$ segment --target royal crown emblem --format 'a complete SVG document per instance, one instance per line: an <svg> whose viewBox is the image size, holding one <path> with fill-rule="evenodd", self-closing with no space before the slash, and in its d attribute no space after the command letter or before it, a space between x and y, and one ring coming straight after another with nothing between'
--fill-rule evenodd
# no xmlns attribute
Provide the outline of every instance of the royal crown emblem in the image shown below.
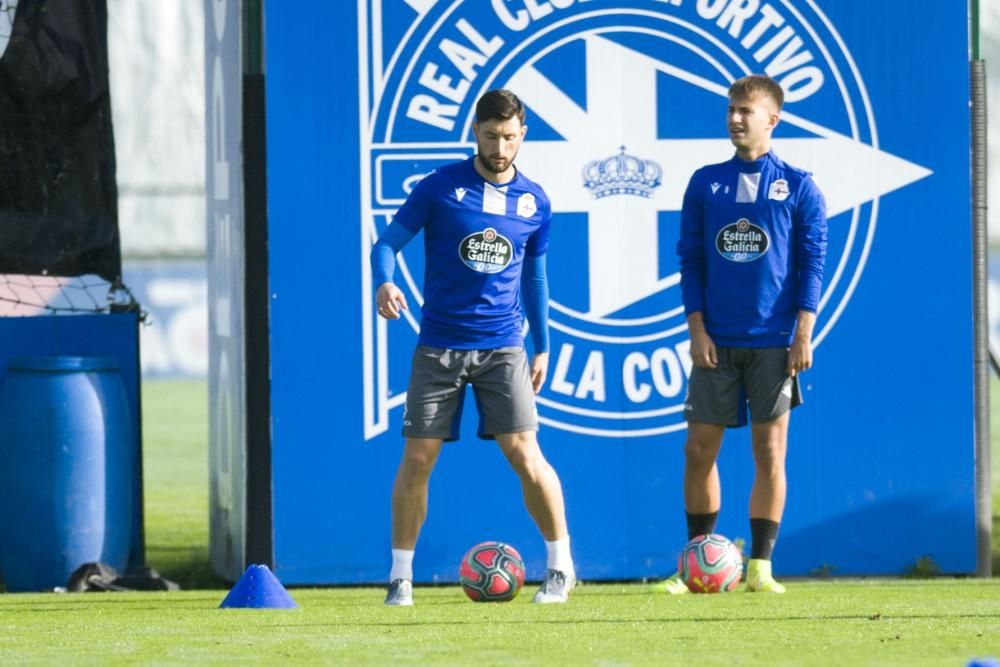
<svg viewBox="0 0 1000 667"><path fill-rule="evenodd" d="M662 169L656 162L639 158L625 153L625 146L621 146L618 154L602 160L598 160L588 163L583 170L584 187L591 191L595 200L608 196L622 194L651 198L655 189L661 184Z"/></svg>

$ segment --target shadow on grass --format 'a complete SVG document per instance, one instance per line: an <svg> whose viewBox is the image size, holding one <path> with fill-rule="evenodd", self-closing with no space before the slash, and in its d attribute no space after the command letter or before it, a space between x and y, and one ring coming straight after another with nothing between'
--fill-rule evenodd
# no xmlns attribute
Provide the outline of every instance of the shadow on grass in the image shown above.
<svg viewBox="0 0 1000 667"><path fill-rule="evenodd" d="M224 590L232 587L229 583L216 576L212 570L207 547L178 547L147 545L146 558L148 565L154 568L164 577L177 583L182 590Z"/></svg>
<svg viewBox="0 0 1000 667"><path fill-rule="evenodd" d="M992 532L992 573L993 577L1000 577L1000 515L993 515Z"/></svg>

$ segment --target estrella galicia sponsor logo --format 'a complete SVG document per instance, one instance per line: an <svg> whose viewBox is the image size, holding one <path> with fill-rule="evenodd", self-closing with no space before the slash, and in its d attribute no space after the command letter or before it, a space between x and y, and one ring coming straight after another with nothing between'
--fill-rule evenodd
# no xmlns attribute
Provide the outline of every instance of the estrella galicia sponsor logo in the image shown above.
<svg viewBox="0 0 1000 667"><path fill-rule="evenodd" d="M735 222L722 228L716 236L716 249L725 259L735 262L750 262L758 259L766 253L770 244L769 237L764 229L750 222L744 217Z"/></svg>
<svg viewBox="0 0 1000 667"><path fill-rule="evenodd" d="M685 430L684 398L692 365L672 223L681 211L684 187L696 169L732 151L723 122L684 111L705 99L725 108L727 87L741 72L769 71L785 91L785 124L799 131L789 143L776 136L774 152L812 174L826 196L831 229L851 229L849 234L831 235L828 257L842 257L842 270L825 283L816 328L817 343L830 333L858 288L876 229L878 208L870 202L929 175L927 170L879 148L875 114L851 47L815 0L784 0L780 3L677 0L618 0L613 3L542 0L475 2L407 1L420 16L387 10L388 0L362 0L362 30L383 31L363 36L370 50L361 60L362 159L372 184L363 186L362 233L371 235L388 225L407 178L434 165L474 155L475 102L486 91L501 87L516 91L528 109L531 128L517 157L517 167L544 187L554 214L547 260L550 277L550 373L537 399L540 421L550 428L593 437L650 438ZM387 430L390 412L406 389L406 363L412 331L373 326L374 336L389 336L388 344L369 345L394 372L373 391L375 425ZM733 261L753 261L768 251L770 239L755 225L740 231L738 221L719 251ZM483 236L473 235L462 241L462 261L477 271L501 270L511 258ZM423 265L419 244L411 244L400 252L400 266L417 276ZM790 198L788 183L775 183L767 193L774 202ZM731 197L732 185L712 182L710 197ZM421 288L415 279L407 288L418 302ZM532 208L526 203L517 209L522 218ZM371 386L385 376L373 371ZM845 160L856 166L844 174Z"/></svg>
<svg viewBox="0 0 1000 667"><path fill-rule="evenodd" d="M463 263L475 271L482 273L498 273L509 265L513 256L513 246L509 239L499 234L491 227L484 230L470 235L463 239L459 248L459 253Z"/></svg>

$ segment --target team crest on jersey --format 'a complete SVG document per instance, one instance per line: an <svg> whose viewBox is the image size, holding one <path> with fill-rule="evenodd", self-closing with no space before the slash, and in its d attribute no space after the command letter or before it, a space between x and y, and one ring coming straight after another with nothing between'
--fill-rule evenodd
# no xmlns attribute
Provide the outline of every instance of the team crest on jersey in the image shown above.
<svg viewBox="0 0 1000 667"><path fill-rule="evenodd" d="M768 199L779 201L784 201L789 197L790 192L788 183L786 179L778 179L770 184L768 195Z"/></svg>
<svg viewBox="0 0 1000 667"><path fill-rule="evenodd" d="M529 218L533 216L537 211L537 206L535 198L532 193L524 193L518 198L517 205L517 213L520 217Z"/></svg>
<svg viewBox="0 0 1000 667"><path fill-rule="evenodd" d="M683 398L691 368L690 344L681 296L675 232L686 185L695 169L733 156L724 121L728 86L745 72L770 71L786 93L782 125L794 139L774 138L774 152L790 164L811 172L826 196L831 231L828 255L838 268L824 285L815 333L818 345L829 335L858 285L874 234L878 208L870 202L928 175L928 170L879 148L874 113L849 45L814 0L762 3L626 0L610 3L562 1L448 2L405 0L406 9L377 0L359 0L359 22L368 51L361 60L362 160L370 185L363 185L364 236L374 238L408 194L415 177L477 152L472 130L477 99L489 89L511 88L526 105L528 132L517 155L517 168L544 187L553 211L549 248L551 361L547 381L537 399L542 423L548 427L596 437L653 437L685 429ZM771 241L759 225L731 223L716 241L718 251L731 261L753 261L768 251ZM500 271L512 257L482 233L462 240L462 261L477 271ZM407 388L404 373L373 388L366 434L387 430L390 410ZM373 326L369 352L399 347L400 366L408 361L407 337ZM423 265L418 243L400 253L400 268L417 277ZM774 182L767 192L775 202L790 197L788 183ZM730 184L711 183L716 199L730 194ZM376 369L395 354L373 358L372 379L382 377ZM414 302L421 300L419 283L410 282ZM715 99L717 109L691 113ZM518 201L518 216L529 210Z"/></svg>
<svg viewBox="0 0 1000 667"><path fill-rule="evenodd" d="M767 252L770 244L770 240L765 230L742 217L736 222L721 228L716 237L716 249L722 257L730 261L741 263L757 260Z"/></svg>
<svg viewBox="0 0 1000 667"><path fill-rule="evenodd" d="M469 235L462 240L459 249L459 254L463 263L474 271L491 274L500 272L509 265L513 257L513 246L510 240L496 232L494 228L486 228L485 230Z"/></svg>

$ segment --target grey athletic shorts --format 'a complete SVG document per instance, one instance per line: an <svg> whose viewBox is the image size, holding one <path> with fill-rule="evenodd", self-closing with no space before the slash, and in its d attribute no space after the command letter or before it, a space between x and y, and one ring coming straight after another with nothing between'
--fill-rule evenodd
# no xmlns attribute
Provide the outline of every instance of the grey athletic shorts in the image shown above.
<svg viewBox="0 0 1000 667"><path fill-rule="evenodd" d="M803 402L798 377L790 378L787 373L788 348L753 348L717 347L718 363L716 369L692 367L684 409L685 420L727 426L742 426L747 424L747 407L749 406L750 420L756 423L772 421Z"/></svg>
<svg viewBox="0 0 1000 667"><path fill-rule="evenodd" d="M472 385L479 416L478 436L484 439L493 439L496 434L538 431L538 423L534 392L530 377L527 356L523 347L510 347L487 350L455 350L418 345L414 352L403 424L403 436L420 438L440 438L446 441L457 441L467 384Z"/></svg>

